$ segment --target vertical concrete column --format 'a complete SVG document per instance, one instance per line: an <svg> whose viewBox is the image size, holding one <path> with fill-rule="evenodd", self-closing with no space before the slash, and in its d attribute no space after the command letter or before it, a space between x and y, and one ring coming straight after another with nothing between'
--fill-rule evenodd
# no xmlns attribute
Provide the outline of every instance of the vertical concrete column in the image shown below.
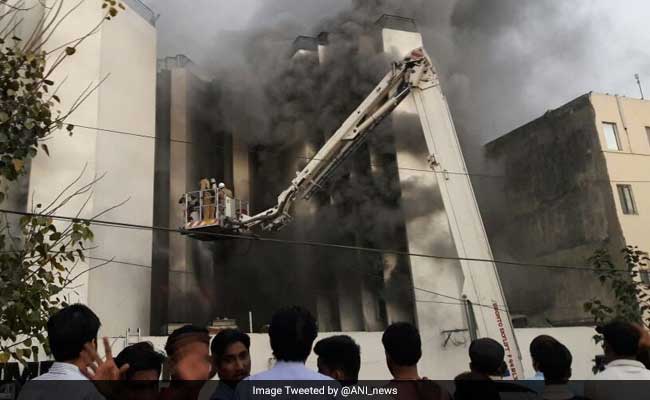
<svg viewBox="0 0 650 400"><path fill-rule="evenodd" d="M408 251L412 253L433 254L453 257L457 256L448 224L448 216L443 204L436 176L429 168L427 161L428 152L414 103L408 98L394 111L392 121L401 194L400 204L405 220ZM450 377L449 370L460 371L467 367L467 345L469 335L461 333L445 344L445 330L466 329L462 305L441 304L454 302L429 292L433 292L457 296L461 291L462 273L459 264L455 261L410 256L409 260L413 290L412 295L415 299L415 316L422 338L423 346L422 373L430 377ZM401 59L413 49L422 46L422 38L413 25L413 29L389 19L383 19L381 35L383 50L395 60ZM388 262L385 270L388 276L395 267L395 262ZM445 366L439 363L439 359L445 359Z"/></svg>

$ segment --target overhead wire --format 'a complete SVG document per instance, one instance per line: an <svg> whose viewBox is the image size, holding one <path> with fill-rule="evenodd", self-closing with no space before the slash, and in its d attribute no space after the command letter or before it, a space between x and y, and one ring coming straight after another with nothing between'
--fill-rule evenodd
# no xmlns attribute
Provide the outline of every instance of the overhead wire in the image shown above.
<svg viewBox="0 0 650 400"><path fill-rule="evenodd" d="M171 139L165 139L155 136L112 129L93 127L85 125L70 123L73 127L77 127L89 130L125 135L134 137L145 138L158 141L164 141L173 143L188 144L195 144L191 141L169 138ZM398 170L430 173L442 175L455 175L485 178L500 179L506 179L510 177L503 175L455 171L426 169L394 166ZM650 183L650 180L623 180L599 179L588 178L580 181L603 183ZM323 159L318 159L313 156L311 157L294 155L287 158L302 160L309 162L313 160L323 161ZM256 152L276 155L279 157L288 157L280 152L267 149L263 149ZM214 148L226 151L231 150L223 146L215 145ZM385 165L371 164L368 165L373 168L379 168L387 166ZM624 153L626 154L645 155L634 153ZM255 153L255 150L249 150L250 153Z"/></svg>
<svg viewBox="0 0 650 400"><path fill-rule="evenodd" d="M414 291L415 290L439 296L447 299L460 301L459 302L454 304L461 305L465 305L465 301L469 299L459 298L431 290L418 287L414 287ZM505 305L497 304L496 303L492 305L485 304L473 302L470 301L472 305L478 306L491 309L497 309L504 312L509 312ZM416 302L420 302L427 303L432 302L434 303L438 301L424 300L417 300L416 298Z"/></svg>
<svg viewBox="0 0 650 400"><path fill-rule="evenodd" d="M378 254L391 254L411 257L474 262L485 262L506 265L521 266L537 268L565 270L600 271L601 269L590 266L564 265L520 262L470 257L458 257L419 253L414 253L406 251L349 245L312 241L282 239L251 235L230 233L200 232L200 235L205 237L224 238L255 241L260 242L277 243L290 245L328 248L357 251ZM156 226L141 225L128 223L54 215L33 213L4 209L0 209L0 212L22 216L51 218L55 220L66 221L77 221L99 226L105 226L123 229L141 230L162 231L184 235L189 233L180 229Z"/></svg>

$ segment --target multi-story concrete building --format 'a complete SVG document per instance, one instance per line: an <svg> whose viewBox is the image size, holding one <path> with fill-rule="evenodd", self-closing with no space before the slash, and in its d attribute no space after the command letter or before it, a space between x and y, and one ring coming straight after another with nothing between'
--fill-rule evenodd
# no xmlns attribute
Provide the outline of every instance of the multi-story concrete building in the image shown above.
<svg viewBox="0 0 650 400"><path fill-rule="evenodd" d="M646 251L650 250L650 238L647 228L650 224L650 101L605 94L588 93L487 144L485 148L489 167L489 176L481 178L483 191L482 202L491 244L498 259L539 264L586 265L588 259L597 249L606 248L616 259L625 245L632 245ZM546 269L523 266L500 265L500 274L512 312L526 315L532 324L561 324L587 322L588 315L583 310L583 303L598 295L607 298L606 290L591 271ZM640 277L648 283L646 271Z"/></svg>
<svg viewBox="0 0 650 400"><path fill-rule="evenodd" d="M11 198L12 206L22 211L31 211L31 204L47 204L54 199L86 169L77 187L105 174L94 186L92 193L80 217L91 217L122 202L126 202L101 217L106 220L145 225L152 224L154 162L156 41L155 14L138 0L125 0L126 9L110 21L106 21L77 48L76 54L66 59L52 75L52 80L62 84L57 94L62 99L61 110L67 112L87 86L99 85L70 116L67 122L76 126L72 136L65 130L53 134L48 142L50 156L41 151L28 168L28 174L21 183L25 195ZM87 253L86 262L80 262L75 268L75 273L84 271L68 294L68 302L85 302L97 312L102 321L102 334L112 336L123 334L127 328L142 328L142 332L148 332L150 301L151 232L147 230L117 230L113 227L93 226L96 242ZM63 1L63 13L71 10L46 43L46 49L54 49L92 32L105 15L100 3ZM25 2L29 11L21 33L30 32L46 12L44 7L52 2ZM86 200L85 195L75 198L56 211L58 215L75 216ZM111 259L115 261L101 268L93 268ZM125 135L119 132L134 133L141 136Z"/></svg>
<svg viewBox="0 0 650 400"><path fill-rule="evenodd" d="M283 305L300 304L316 314L322 332L381 332L390 322L413 321L420 327L427 356L421 366L428 376L447 377L467 366L467 345L475 335L490 335L503 340L511 357L518 354L493 264L467 258L492 259L468 175L448 175L441 168L466 169L442 90L435 86L432 103L419 103L413 99L406 100L338 170L327 189L308 200L298 200L291 211L295 220L278 234L264 233L280 241L314 241L346 245L349 249L259 241L223 240L208 244L162 232L160 242L169 246L154 246L154 277L152 312L152 329L165 334L164 326L182 322L206 324L218 317L231 319L254 332L263 332L273 312ZM413 19L386 16L354 33L335 31L297 39L286 63L286 74L277 74L264 90L277 102L259 112L268 113L268 125L249 123L233 127L218 120L242 116L218 115L211 126L200 127L193 122L197 107L219 114L219 102L235 100L221 97L233 82L216 79L210 84L213 97L201 97L201 90L189 89L187 66L164 61L158 83L158 139L156 165L161 174L156 193L158 224L170 226L181 219L176 210L178 197L187 190L196 190L200 176L222 178L242 200L250 200L252 210L259 212L275 204L277 197L345 119L371 91L390 67L389 60L398 60L424 44ZM206 155L181 150L175 158L168 148L180 145L193 146L207 133L213 138L223 134L231 139L201 146ZM200 245L205 257L192 256L189 249ZM519 360L512 360L512 373L522 373ZM389 249L385 252L365 252L363 248ZM189 179L187 170L203 174ZM261 132L268 135L265 142L257 141ZM190 78L200 86L209 84ZM207 160L206 168L197 166Z"/></svg>

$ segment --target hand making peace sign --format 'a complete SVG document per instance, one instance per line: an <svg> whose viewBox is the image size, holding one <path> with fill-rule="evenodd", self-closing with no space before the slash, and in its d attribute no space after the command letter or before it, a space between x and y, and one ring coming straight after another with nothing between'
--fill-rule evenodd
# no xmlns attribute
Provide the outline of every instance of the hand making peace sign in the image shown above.
<svg viewBox="0 0 650 400"><path fill-rule="evenodd" d="M88 363L88 367L84 370L81 371L85 376L94 381L111 381L120 380L122 375L129 367L128 363L119 368L116 365L113 358L110 345L107 337L103 337L103 341L105 353L105 359L103 360L100 358L95 348L91 344L86 343L82 352L82 356Z"/></svg>

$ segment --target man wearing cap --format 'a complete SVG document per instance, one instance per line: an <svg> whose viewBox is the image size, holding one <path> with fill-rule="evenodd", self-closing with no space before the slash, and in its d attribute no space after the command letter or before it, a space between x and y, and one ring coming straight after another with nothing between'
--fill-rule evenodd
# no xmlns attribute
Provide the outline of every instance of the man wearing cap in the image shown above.
<svg viewBox="0 0 650 400"><path fill-rule="evenodd" d="M472 341L469 348L470 368L471 372L461 374L455 378L456 388L455 399L459 400L479 398L484 399L530 399L537 398L535 392L527 388L509 381L502 381L503 376L507 369L504 361L505 351L502 345L493 339L489 338L482 338Z"/></svg>

